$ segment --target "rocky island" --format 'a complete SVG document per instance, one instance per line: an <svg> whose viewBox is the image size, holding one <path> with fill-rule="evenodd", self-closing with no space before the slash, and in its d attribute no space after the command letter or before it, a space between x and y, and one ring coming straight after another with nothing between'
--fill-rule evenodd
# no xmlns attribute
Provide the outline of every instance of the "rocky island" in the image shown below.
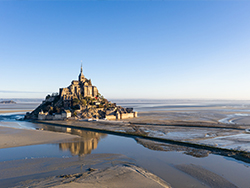
<svg viewBox="0 0 250 188"><path fill-rule="evenodd" d="M16 102L12 100L7 100L9 101L0 101L0 104L16 104Z"/></svg>
<svg viewBox="0 0 250 188"><path fill-rule="evenodd" d="M44 101L34 110L31 113L27 112L25 118L26 119L51 120L79 119L99 119L116 120L137 117L137 112L133 112L133 108L125 108L117 105L109 101L101 95L98 91L97 87L92 85L91 79L85 78L83 71L81 66L80 74L79 75L78 80L73 80L69 86L65 88L60 88L58 93L54 93L51 95L47 95Z"/></svg>

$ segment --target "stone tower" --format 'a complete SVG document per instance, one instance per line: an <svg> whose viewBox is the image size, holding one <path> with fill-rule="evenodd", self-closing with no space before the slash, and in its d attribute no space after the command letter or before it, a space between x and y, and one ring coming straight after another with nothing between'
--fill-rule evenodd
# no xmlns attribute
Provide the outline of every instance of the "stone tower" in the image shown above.
<svg viewBox="0 0 250 188"><path fill-rule="evenodd" d="M83 75L82 64L81 67L80 73L78 78L78 82L77 80L73 80L71 83L71 85L66 88L60 88L59 91L59 95L62 100L63 98L63 103L65 108L71 107L72 105L72 101L74 98L78 98L79 99L82 97L97 97L98 93L98 88L97 90L96 86L93 86L91 80L84 77L86 76Z"/></svg>
<svg viewBox="0 0 250 188"><path fill-rule="evenodd" d="M83 74L82 64L81 66L81 70L79 76L79 80L78 78L79 82L85 82L85 76Z"/></svg>

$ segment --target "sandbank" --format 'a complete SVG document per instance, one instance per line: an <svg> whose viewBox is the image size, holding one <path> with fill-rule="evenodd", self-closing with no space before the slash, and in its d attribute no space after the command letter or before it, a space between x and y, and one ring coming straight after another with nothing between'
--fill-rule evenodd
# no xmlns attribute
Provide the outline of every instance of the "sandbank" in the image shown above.
<svg viewBox="0 0 250 188"><path fill-rule="evenodd" d="M38 144L43 144L48 143L59 142L66 139L80 138L80 137L76 135L72 135L64 133L57 133L48 131L32 130L17 129L6 127L0 127L0 148L5 148L22 146Z"/></svg>
<svg viewBox="0 0 250 188"><path fill-rule="evenodd" d="M20 112L25 113L23 112L27 113L25 112L30 112L33 110L2 110L4 111L0 110L0 114L11 113L15 113Z"/></svg>
<svg viewBox="0 0 250 188"><path fill-rule="evenodd" d="M26 159L10 161L0 162L0 174L1 172L0 183L1 187L44 187L133 187L154 187L158 188L169 187L171 186L163 180L153 174L142 168L137 166L132 159L120 154L91 154L83 157L59 158L42 158Z"/></svg>
<svg viewBox="0 0 250 188"><path fill-rule="evenodd" d="M46 187L51 184L55 188L72 188L70 187L79 188L108 188L106 187L113 188L128 188L126 187L135 188L152 188L150 187L159 188L167 188L172 187L161 179L155 175L149 172L144 169L134 165L115 165L117 166L101 169L91 169L83 173L70 174L51 177L45 179L38 182L31 183L25 186L40 187Z"/></svg>
<svg viewBox="0 0 250 188"><path fill-rule="evenodd" d="M176 168L186 173L199 180L203 182L210 187L217 188L225 187L230 188L238 188L234 184L230 182L221 176L218 175L200 166L192 164L182 164L180 165L175 165Z"/></svg>

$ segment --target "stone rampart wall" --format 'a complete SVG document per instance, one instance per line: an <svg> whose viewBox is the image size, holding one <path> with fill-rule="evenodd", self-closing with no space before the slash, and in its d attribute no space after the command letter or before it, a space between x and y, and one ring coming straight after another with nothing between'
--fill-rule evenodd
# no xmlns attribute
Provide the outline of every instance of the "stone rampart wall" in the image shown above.
<svg viewBox="0 0 250 188"><path fill-rule="evenodd" d="M106 119L109 120L116 120L118 118L114 115L106 115Z"/></svg>
<svg viewBox="0 0 250 188"><path fill-rule="evenodd" d="M38 120L45 120L46 116L45 114L38 114Z"/></svg>
<svg viewBox="0 0 250 188"><path fill-rule="evenodd" d="M53 120L62 120L63 119L61 114L56 114L53 116Z"/></svg>
<svg viewBox="0 0 250 188"><path fill-rule="evenodd" d="M134 113L128 113L124 114L121 114L120 120L121 119L134 118Z"/></svg>
<svg viewBox="0 0 250 188"><path fill-rule="evenodd" d="M114 115L106 115L105 119L106 118L108 120L124 119L125 119L137 117L137 112L131 112L133 113L128 113L124 114L126 113L122 114L123 113L119 114L121 113Z"/></svg>

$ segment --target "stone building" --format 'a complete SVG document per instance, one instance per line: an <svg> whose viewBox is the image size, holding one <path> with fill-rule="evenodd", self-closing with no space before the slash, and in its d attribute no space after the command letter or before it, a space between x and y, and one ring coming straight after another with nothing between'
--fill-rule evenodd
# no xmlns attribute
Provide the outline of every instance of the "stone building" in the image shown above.
<svg viewBox="0 0 250 188"><path fill-rule="evenodd" d="M127 113L129 112L123 113L125 112L117 112L114 114L109 114L105 116L105 119L110 120L117 120L124 119L133 118L137 117L137 112L131 112Z"/></svg>
<svg viewBox="0 0 250 188"><path fill-rule="evenodd" d="M64 120L71 117L71 112L68 110L64 110L60 113L55 113L51 115L47 112L43 112L43 110L41 110L38 114L38 120Z"/></svg>
<svg viewBox="0 0 250 188"><path fill-rule="evenodd" d="M78 78L78 82L77 80L73 80L71 83L71 85L66 88L60 88L59 93L61 99L63 99L63 103L65 108L70 107L72 103L72 99L76 98L80 99L82 97L95 97L98 95L98 91L96 86L92 86L91 79L87 79L83 74L82 67L81 65L81 70Z"/></svg>

